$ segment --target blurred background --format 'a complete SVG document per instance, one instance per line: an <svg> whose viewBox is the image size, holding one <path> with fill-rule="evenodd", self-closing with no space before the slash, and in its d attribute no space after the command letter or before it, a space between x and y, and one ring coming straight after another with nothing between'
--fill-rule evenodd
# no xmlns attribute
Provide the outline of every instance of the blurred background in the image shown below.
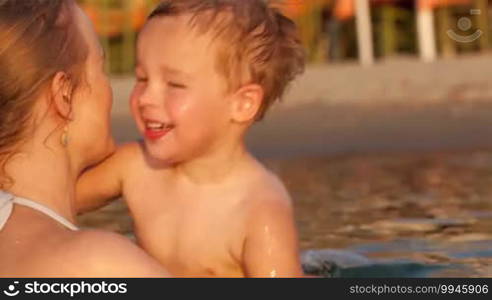
<svg viewBox="0 0 492 300"><path fill-rule="evenodd" d="M283 101L274 107L265 120L253 127L247 141L250 149L284 181L293 198L306 272L326 276L357 277L384 277L445 276L492 277L492 92L491 11L488 0L276 0L271 2L298 23L309 61L306 73L294 83ZM148 14L159 0L78 0L93 21L108 55L107 66L114 88L113 131L119 143L135 140L139 137L129 113L128 100L133 84L134 53L136 38ZM83 224L117 231L132 237L131 220L123 203L119 201L101 210L80 217Z"/></svg>
<svg viewBox="0 0 492 300"><path fill-rule="evenodd" d="M488 0L308 0L275 0L270 2L298 23L310 63L332 63L358 60L364 64L370 64L375 59L385 59L395 56L419 56L424 60L434 60L438 57L454 57L460 54L485 52L491 47L490 34ZM160 0L78 0L93 21L109 56L108 67L112 74L126 74L133 72L134 58L133 52L136 35L143 25L148 14Z"/></svg>

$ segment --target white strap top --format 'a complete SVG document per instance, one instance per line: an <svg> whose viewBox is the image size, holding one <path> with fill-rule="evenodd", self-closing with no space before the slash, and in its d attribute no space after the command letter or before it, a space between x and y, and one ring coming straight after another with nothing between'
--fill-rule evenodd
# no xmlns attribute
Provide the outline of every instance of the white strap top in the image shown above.
<svg viewBox="0 0 492 300"><path fill-rule="evenodd" d="M6 192L0 190L0 231L4 227L9 218L11 214L13 209L13 205L16 204L28 207L38 211L48 216L72 231L77 231L79 228L49 208L41 204L31 200L15 196Z"/></svg>

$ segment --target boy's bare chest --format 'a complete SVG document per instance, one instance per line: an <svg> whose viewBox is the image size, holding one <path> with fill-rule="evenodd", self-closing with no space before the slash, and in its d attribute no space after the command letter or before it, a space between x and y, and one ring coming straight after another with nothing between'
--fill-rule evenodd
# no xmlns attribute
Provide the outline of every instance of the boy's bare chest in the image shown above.
<svg viewBox="0 0 492 300"><path fill-rule="evenodd" d="M169 271L175 275L190 276L222 276L231 275L242 276L242 272L236 256L240 256L242 244L241 236L243 231L234 207L228 202L223 199L217 199L214 194L186 192L176 192L171 188L167 190L149 186L144 194L134 194L130 192L126 195L129 206L134 219L135 231L139 244L143 248L167 267Z"/></svg>

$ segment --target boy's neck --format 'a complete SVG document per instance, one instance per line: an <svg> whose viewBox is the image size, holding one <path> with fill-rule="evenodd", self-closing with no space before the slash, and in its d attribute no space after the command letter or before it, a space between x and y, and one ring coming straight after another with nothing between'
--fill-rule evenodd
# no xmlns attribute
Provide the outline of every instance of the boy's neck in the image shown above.
<svg viewBox="0 0 492 300"><path fill-rule="evenodd" d="M222 147L192 160L176 165L175 170L179 175L185 178L194 185L210 185L223 183L240 164L250 157L244 144L240 143L226 147Z"/></svg>

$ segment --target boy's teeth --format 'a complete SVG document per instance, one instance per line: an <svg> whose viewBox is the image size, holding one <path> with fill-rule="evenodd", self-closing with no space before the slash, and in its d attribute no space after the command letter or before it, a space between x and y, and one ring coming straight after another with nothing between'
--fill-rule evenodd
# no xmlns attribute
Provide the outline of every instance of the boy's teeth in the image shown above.
<svg viewBox="0 0 492 300"><path fill-rule="evenodd" d="M147 128L157 130L162 129L164 128L164 124L162 123L153 122L149 122L146 124Z"/></svg>

